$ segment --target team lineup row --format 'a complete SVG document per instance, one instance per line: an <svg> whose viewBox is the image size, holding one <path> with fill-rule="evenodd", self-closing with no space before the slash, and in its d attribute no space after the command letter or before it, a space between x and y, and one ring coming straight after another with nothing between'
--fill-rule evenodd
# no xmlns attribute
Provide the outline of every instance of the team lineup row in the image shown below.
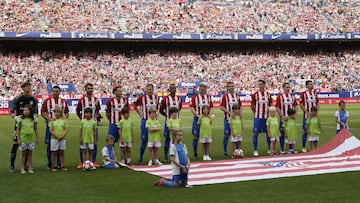
<svg viewBox="0 0 360 203"><path fill-rule="evenodd" d="M316 149L318 140L322 130L317 112L319 107L316 93L313 89L312 81L306 81L307 90L302 93L298 103L295 98L290 92L290 86L287 82L283 84L283 92L278 95L275 107L271 106L272 100L270 93L265 90L265 80L257 81L258 89L252 96L251 109L254 114L253 136L254 156L259 156L257 148L257 138L259 133L267 133L268 150L269 154L276 155L275 146L276 141L280 141L281 153L285 153L285 137L288 148L288 153L296 153L295 146L297 135L295 120L296 107L300 106L304 113L302 144L302 151L306 152L306 141L308 133L311 149ZM154 87L149 83L146 87L146 93L138 98L132 105L141 118L141 134L140 157L139 162L143 164L143 156L147 145L149 149L148 165L156 164L161 165L158 156L158 149L161 145L160 124L156 117L157 108L166 119L164 134L165 141L164 143L165 161L169 160L170 141L175 139L170 137L181 129L179 114L182 108L181 98L176 95L176 84L171 84L169 88L170 94L159 103L158 97L154 93ZM113 89L115 97L109 100L106 105L106 115L110 123L108 133L112 137L107 137L107 146L103 148L102 152L105 168L115 168L122 164L131 164L131 149L134 138L133 125L129 118L129 104L127 100L122 94L122 87L118 86ZM21 156L21 172L25 173L25 164L29 167L28 172L33 172L31 164L31 153L34 148L35 139L38 135L36 125L37 121L33 119L33 112L37 112L37 99L31 95L32 83L26 82L21 85L23 93L12 100L11 114L17 122L14 135L14 142L11 153L11 161L10 172L15 172L14 164L17 149L20 145ZM60 98L60 89L57 85L52 88L52 95L43 102L41 109L41 115L47 121L45 142L47 146L48 167L55 171L57 166L64 170L63 156L66 143L67 124L66 119L69 115L69 110L66 101ZM76 110L77 116L81 119L81 123L79 139L80 143L80 163L77 168L82 168L84 162L87 158L93 161L95 166L99 166L96 161L97 147L97 128L96 119L100 110L99 100L93 96L93 85L89 83L85 85L86 95L79 100ZM199 88L199 94L193 96L190 107L194 116L192 129L194 158L198 158L197 147L199 139L202 144L203 160L211 160L210 153L212 114L213 105L210 96L206 94L206 86L202 83ZM227 93L222 96L221 109L224 113L224 136L223 140L224 156L228 155L228 140L231 136L231 151L241 148L243 129L241 102L239 96L234 93L234 82L227 82ZM349 115L345 108L345 103L341 102L338 113L338 130L348 126ZM113 142L120 142L121 152L119 163L113 153ZM56 164L56 154L59 154L59 160ZM279 118L275 115L277 111Z"/></svg>

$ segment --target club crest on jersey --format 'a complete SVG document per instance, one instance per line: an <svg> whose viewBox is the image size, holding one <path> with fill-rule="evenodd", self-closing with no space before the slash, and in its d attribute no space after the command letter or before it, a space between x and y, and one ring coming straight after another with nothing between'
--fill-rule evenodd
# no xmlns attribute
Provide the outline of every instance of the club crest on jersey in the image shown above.
<svg viewBox="0 0 360 203"><path fill-rule="evenodd" d="M238 101L231 101L229 103L232 107L234 104L238 104Z"/></svg>
<svg viewBox="0 0 360 203"><path fill-rule="evenodd" d="M283 167L288 168L305 168L309 167L309 165L303 162L299 161L276 161L272 162L262 162L259 164L273 168L279 168Z"/></svg>
<svg viewBox="0 0 360 203"><path fill-rule="evenodd" d="M148 104L146 105L148 109L152 108L156 109L156 104Z"/></svg>
<svg viewBox="0 0 360 203"><path fill-rule="evenodd" d="M30 101L29 104L32 105L33 105L33 101Z"/></svg>
<svg viewBox="0 0 360 203"><path fill-rule="evenodd" d="M286 105L290 105L294 103L293 101L284 101L283 104Z"/></svg>
<svg viewBox="0 0 360 203"><path fill-rule="evenodd" d="M123 108L114 107L114 110L117 112L121 112L121 111Z"/></svg>
<svg viewBox="0 0 360 203"><path fill-rule="evenodd" d="M279 168L285 166L285 163L286 165L287 161L279 161L277 162L263 162L259 163L262 164L262 165L274 168Z"/></svg>

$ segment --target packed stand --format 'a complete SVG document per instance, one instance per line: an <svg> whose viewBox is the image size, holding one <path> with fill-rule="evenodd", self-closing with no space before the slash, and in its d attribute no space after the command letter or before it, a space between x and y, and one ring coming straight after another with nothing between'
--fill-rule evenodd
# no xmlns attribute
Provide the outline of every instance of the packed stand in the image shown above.
<svg viewBox="0 0 360 203"><path fill-rule="evenodd" d="M256 89L256 80L265 78L268 82L269 91L278 92L281 88L281 84L286 81L298 81L294 91L301 91L304 87L300 80L313 79L317 88L327 88L331 90L345 90L360 89L360 52L321 53L311 54L291 52L213 52L207 53L173 52L163 53L159 51L150 50L145 53L119 53L115 52L87 53L74 53L38 52L0 53L1 57L0 64L2 74L0 91L5 95L14 95L20 92L20 84L25 80L31 78L36 85L34 90L35 94L47 94L47 84L70 83L74 84L78 91L82 92L84 83L91 82L95 84L95 92L103 96L110 95L113 85L122 84L129 95L136 95L142 92L146 83L153 83L158 92L167 91L169 83L192 82L203 82L208 85L210 90L221 91L225 89L224 84L228 81L234 81L238 92L249 93ZM187 88L179 91L187 92Z"/></svg>
<svg viewBox="0 0 360 203"><path fill-rule="evenodd" d="M38 14L36 7L34 3L28 0L4 0L0 2L0 12L1 10L0 19L0 31L22 31L26 32L30 30L36 31L40 31L41 29L39 21Z"/></svg>
<svg viewBox="0 0 360 203"><path fill-rule="evenodd" d="M54 1L41 1L37 3L27 0L7 0L0 3L0 9L5 12L0 17L1 31L40 31L63 32L83 32L87 31L98 32L182 33L300 33L349 32L360 32L359 21L359 11L360 1L314 0L284 1L255 0L233 1L185 1L186 3L180 4L170 1L159 0L155 1L115 0L93 0L71 1L64 0Z"/></svg>
<svg viewBox="0 0 360 203"><path fill-rule="evenodd" d="M316 4L311 4L308 2L299 3L299 2L292 1L292 3L271 3L273 4L260 3L256 5L257 13L265 27L268 32L276 34L281 33L299 33L303 34L310 33L333 33L337 31L335 27L324 18L319 10L320 6Z"/></svg>
<svg viewBox="0 0 360 203"><path fill-rule="evenodd" d="M329 0L327 4L323 7L323 11L328 15L330 16L331 20L336 26L340 32L360 32L360 1L355 1L345 0L341 1Z"/></svg>

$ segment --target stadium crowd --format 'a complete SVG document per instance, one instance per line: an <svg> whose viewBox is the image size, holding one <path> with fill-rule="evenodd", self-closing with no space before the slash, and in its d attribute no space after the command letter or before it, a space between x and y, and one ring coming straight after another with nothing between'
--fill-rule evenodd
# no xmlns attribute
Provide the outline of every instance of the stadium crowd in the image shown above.
<svg viewBox="0 0 360 203"><path fill-rule="evenodd" d="M73 83L78 90L82 90L83 83L96 81L95 88L98 93L109 94L114 84L122 83L127 87L126 92L130 94L139 94L147 82L155 83L157 91L165 91L169 82L196 81L207 83L210 89L218 91L224 90L223 81L230 80L235 81L238 92L244 93L255 88L253 81L262 78L268 78L270 91L277 92L284 81L298 81L302 79L314 79L317 87L333 90L342 90L359 89L360 52L354 51L335 53L318 53L314 54L279 52L231 52L221 53L216 51L205 53L173 52L167 53L155 50L144 53L121 54L107 51L86 53L35 51L11 52L0 52L0 90L2 95L13 95L19 93L19 85L25 79L31 78L36 85L34 90L36 94L47 94L47 84L56 83ZM82 0L78 1L62 0L53 1L5 0L0 3L0 8L3 12L0 16L0 31L32 31L69 32L83 31L106 32L190 33L306 33L335 32L360 32L360 1L340 0L278 0L210 1L198 0L176 1L157 0L153 1L135 0ZM296 84L295 90L303 88L301 84ZM163 80L157 80L160 76ZM341 87L338 81L342 81Z"/></svg>
<svg viewBox="0 0 360 203"><path fill-rule="evenodd" d="M136 0L88 0L72 1L68 0L46 1L14 0L8 0L0 2L0 8L3 12L0 16L0 31L40 31L63 32L82 32L86 31L101 32L137 32L160 33L198 33L202 32L209 33L293 33L360 32L359 19L360 1L338 0L245 0L241 1L229 0L225 1L221 0L212 1L198 0L177 1L157 0L150 1ZM185 2L180 4L174 2Z"/></svg>
<svg viewBox="0 0 360 203"><path fill-rule="evenodd" d="M209 86L209 90L220 91L225 90L225 81L235 81L236 91L242 93L249 93L257 88L254 81L264 78L268 81L267 88L274 93L281 89L281 84L286 81L299 81L309 79L313 79L317 88L326 88L330 91L360 89L360 51L350 51L334 53L319 53L313 54L281 51L277 52L241 52L237 51L225 52L194 53L177 51L165 53L154 50L143 53L135 53L127 54L108 51L87 53L73 53L69 52L61 53L44 51L40 52L26 51L14 53L10 52L0 52L0 69L2 73L0 79L0 90L5 95L14 95L20 92L19 85L30 77L36 85L34 90L36 94L47 94L47 84L57 84L72 83L81 92L85 83L90 82L95 83L95 93L110 95L113 85L124 84L126 93L135 95L141 92L146 83L153 83L158 92L167 90L169 83L192 82L203 82ZM304 88L303 83L300 82L294 86L295 91L300 91ZM187 92L187 88L179 91Z"/></svg>

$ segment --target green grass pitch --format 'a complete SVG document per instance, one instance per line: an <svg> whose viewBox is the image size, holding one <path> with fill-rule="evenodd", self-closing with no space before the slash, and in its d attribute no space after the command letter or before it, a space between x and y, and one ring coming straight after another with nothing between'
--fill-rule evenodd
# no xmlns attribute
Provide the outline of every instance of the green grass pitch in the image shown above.
<svg viewBox="0 0 360 203"><path fill-rule="evenodd" d="M353 172L319 175L262 180L199 186L181 189L160 188L152 185L159 179L157 177L123 168L117 170L101 169L91 172L85 172L75 168L79 161L78 127L79 121L75 115L71 115L69 122L69 131L67 139L67 149L65 153L65 164L70 170L66 172L51 172L46 169L46 162L44 139L44 123L42 118L39 125L40 135L40 142L36 147L33 157L36 174L19 174L19 151L16 162L17 173L13 174L8 173L9 157L12 143L13 121L9 116L0 117L0 186L1 202L119 202L221 202L357 202L360 197L360 172ZM320 147L335 135L334 112L338 109L337 105L322 105L319 112L324 131L320 139ZM211 146L212 159L222 159L223 114L216 108L213 124L213 142ZM245 132L243 147L246 157L252 157L252 137L251 132L253 115L248 107L243 109ZM360 139L360 105L346 105L350 113L350 131ZM192 116L189 110L182 110L181 115L185 133L184 140L192 158L191 131ZM136 165L139 157L139 146L140 140L139 131L140 119L133 111L131 117L135 125L135 143L133 149L133 161ZM108 122L105 118L99 129L99 137L98 162L101 163L101 149L104 145ZM259 138L259 155L266 155L265 135L261 134ZM299 134L301 134L300 130L302 111L298 115ZM300 135L296 150L300 150L301 137ZM163 150L161 149L159 158L163 159ZM116 146L116 153L119 157L119 148ZM144 157L147 161L147 150ZM201 155L201 147L199 147L199 155ZM165 120L161 117L161 122Z"/></svg>

